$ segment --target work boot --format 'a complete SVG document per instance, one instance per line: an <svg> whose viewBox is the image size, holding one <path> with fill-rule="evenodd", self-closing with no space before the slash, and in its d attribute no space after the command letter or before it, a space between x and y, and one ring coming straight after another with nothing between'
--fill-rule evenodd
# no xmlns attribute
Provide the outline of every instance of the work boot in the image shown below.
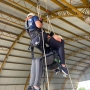
<svg viewBox="0 0 90 90"><path fill-rule="evenodd" d="M68 75L68 71L66 67L62 67L61 65L61 69L64 74Z"/></svg>
<svg viewBox="0 0 90 90"><path fill-rule="evenodd" d="M32 87L30 85L27 90L32 90Z"/></svg>

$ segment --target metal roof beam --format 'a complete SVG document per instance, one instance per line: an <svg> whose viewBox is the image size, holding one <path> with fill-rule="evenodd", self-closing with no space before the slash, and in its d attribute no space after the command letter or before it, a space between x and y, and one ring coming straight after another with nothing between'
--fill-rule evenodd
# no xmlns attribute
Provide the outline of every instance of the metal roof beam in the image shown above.
<svg viewBox="0 0 90 90"><path fill-rule="evenodd" d="M25 64L25 65L31 65L27 63L9 62L9 61L6 61L6 63L14 63L14 64ZM74 64L70 64L68 63L68 65L74 65ZM84 61L86 58L83 58ZM80 67L84 67L81 65ZM16 49L13 49L13 50L16 50ZM3 61L0 61L0 62L3 62ZM77 62L79 62L78 60ZM82 62L80 62L81 64ZM89 60L89 59L86 59ZM81 58L81 57L80 58ZM82 60L82 59L81 59ZM83 63L84 63L84 62ZM87 64L88 64L88 63ZM76 65L77 66L77 65ZM70 71L71 71L71 70Z"/></svg>
<svg viewBox="0 0 90 90"><path fill-rule="evenodd" d="M67 60L76 62L76 60L71 59L67 59ZM85 61L81 62L85 64L90 64L89 62L83 62ZM86 58L81 58L84 59Z"/></svg>
<svg viewBox="0 0 90 90"><path fill-rule="evenodd" d="M72 44L71 46L78 48L79 47L73 46ZM87 50L85 49L85 51L90 51L90 50ZM1 32L3 32L3 30L0 30ZM67 45L71 45L66 43ZM11 34L11 33L8 33L8 34ZM66 50L68 50L67 48ZM72 49L71 51L73 51ZM67 40L66 40L67 43ZM5 32L5 31L4 31ZM3 39L3 38L2 38ZM29 45L29 44L28 44ZM84 49L84 48L83 48Z"/></svg>
<svg viewBox="0 0 90 90"><path fill-rule="evenodd" d="M57 26L53 24L54 26L58 28ZM59 27L59 29L60 29L60 28ZM62 29L62 28L61 27L61 29Z"/></svg>
<svg viewBox="0 0 90 90"><path fill-rule="evenodd" d="M28 78L25 76L0 76L0 78ZM56 77L52 77L55 79L61 79L63 78ZM76 78L71 78L74 80L76 80ZM44 78L43 76L42 78ZM19 71L18 70L18 72L19 72ZM46 78L46 77L45 76L45 78Z"/></svg>
<svg viewBox="0 0 90 90"><path fill-rule="evenodd" d="M71 8L65 8L61 7L64 9L62 9L55 11L56 14L60 11L66 10L72 14L77 14L71 10L73 9ZM89 8L86 6L79 6L75 7L73 6L76 10L80 8L84 9L85 8ZM61 3L55 0L52 0L52 1L57 4L58 3L59 3ZM85 20L81 17L77 17L80 19L83 21ZM61 8L60 4L58 4L60 6ZM62 5L64 6L63 3ZM64 0L62 0L62 1L63 1ZM77 7L78 7L78 8L77 9ZM53 13L54 13L54 12L53 11ZM80 15L79 14L79 16L80 16ZM56 2L57 2L57 3L56 3Z"/></svg>
<svg viewBox="0 0 90 90"><path fill-rule="evenodd" d="M86 38L88 37L85 38L85 36L82 38L79 36L80 37L75 36L77 37L73 39L69 38L71 39L68 38L69 42L71 40L72 41L76 41L76 43L79 39L85 39L86 40L87 39L89 42L90 38ZM2 22L9 25L10 25L14 26L12 24L9 24L5 22ZM15 27L19 28L18 27L14 25ZM83 43L77 42L81 44ZM64 36L63 36L63 37L67 38ZM84 43L83 45L85 45ZM58 27L57 26L57 28L58 28ZM24 29L23 28L23 30L24 30ZM77 38L78 38L78 39L77 40Z"/></svg>
<svg viewBox="0 0 90 90"><path fill-rule="evenodd" d="M29 60L33 58L30 57L20 56L10 54L9 56L12 57L24 58L29 59ZM0 53L0 55L5 55L7 54Z"/></svg>
<svg viewBox="0 0 90 90"><path fill-rule="evenodd" d="M88 32L81 28L71 23L60 17L60 19L59 17L52 13L52 11L49 13L53 15L53 16L57 16L56 17L57 18L71 25L80 30L88 34ZM55 0L51 0L62 8L64 8L66 7L57 1ZM37 5L37 4L31 1L27 0L24 1L29 2L27 3L31 4L36 7ZM41 6L40 5L41 8L40 9L44 11L46 11L46 9ZM65 10L67 9L62 9ZM65 13L64 12L64 14L65 14Z"/></svg>
<svg viewBox="0 0 90 90"><path fill-rule="evenodd" d="M77 45L71 45L67 43L64 44L69 45L71 46L79 49L84 49L82 50L90 52L90 49L87 50L86 47L88 47L89 49L90 46L86 45L85 45L86 46L81 48L79 47L75 46ZM83 45L85 44L81 44ZM80 44L80 43L79 42L79 44Z"/></svg>
<svg viewBox="0 0 90 90"><path fill-rule="evenodd" d="M28 65L32 65L28 63L24 63L14 62L6 61L6 63L10 63L17 64Z"/></svg>
<svg viewBox="0 0 90 90"><path fill-rule="evenodd" d="M64 0L60 0L60 2L61 2L70 8L74 11L74 13L77 13L80 17L78 18L84 21L82 17L85 16L78 10L76 8ZM71 10L70 11L71 12ZM73 12L72 13L73 13Z"/></svg>
<svg viewBox="0 0 90 90"><path fill-rule="evenodd" d="M90 3L86 0L81 0L86 6L90 6Z"/></svg>
<svg viewBox="0 0 90 90"><path fill-rule="evenodd" d="M80 64L83 63L84 63L83 60L87 61L86 60L89 60L88 58L86 59L85 57L84 59L81 59L81 62L80 61L76 61L77 63L76 64L70 64L69 62L68 65L72 65L72 66L75 66L74 68L73 67L71 68L69 73L74 74L72 73L72 70L74 70L76 66L79 66L79 67L86 67L81 65L79 65L79 62L80 62ZM6 61L6 63L13 63L13 64L32 65L28 63L11 62L11 61ZM0 62L3 62L3 60L0 60ZM78 75L78 74L75 74L75 75ZM85 64L86 64L86 63ZM87 63L88 64L88 63Z"/></svg>
<svg viewBox="0 0 90 90"><path fill-rule="evenodd" d="M26 83L24 85L24 90L26 90L30 77L30 72L26 80Z"/></svg>
<svg viewBox="0 0 90 90"><path fill-rule="evenodd" d="M14 48L12 49L15 50L25 52L29 52L30 53L32 51L25 50ZM10 47L0 45L0 47L6 48L10 49ZM41 53L35 52L33 53L37 54L42 55Z"/></svg>
<svg viewBox="0 0 90 90"><path fill-rule="evenodd" d="M0 76L0 78L28 78L25 76L21 77L23 76Z"/></svg>
<svg viewBox="0 0 90 90"><path fill-rule="evenodd" d="M72 40L68 38L69 39L65 39L66 42L74 41L78 42L76 41L81 40L83 39L79 37L73 37ZM3 31L8 34L15 34L4 30L2 30L0 29L1 32L3 32ZM90 40L90 36L85 36L84 34L84 37L88 39L89 40ZM29 38L23 36L24 38L31 39ZM71 45L71 46L78 48L78 47ZM69 45L71 44L66 43L65 44ZM90 51L90 50L84 50L86 51ZM83 45L88 46L84 44L83 44ZM15 35L17 35L16 33ZM81 44L83 43L79 43Z"/></svg>
<svg viewBox="0 0 90 90"><path fill-rule="evenodd" d="M1 70L5 70L16 71L28 71L29 72L31 70L27 70L17 69L10 69L4 68Z"/></svg>
<svg viewBox="0 0 90 90"><path fill-rule="evenodd" d="M77 26L66 20L60 17L59 19L57 16L56 16L58 19L63 21L67 23L81 31L82 31L90 35L90 33L83 29ZM65 6L58 1L56 0L52 0L56 5L58 2L58 5L63 8L64 7L65 7ZM73 14L75 13L71 10L68 10L68 12L72 13ZM61 5L62 5L64 6L62 7ZM57 11L56 11L57 13L59 12ZM62 9L65 10L67 9ZM52 13L52 15L53 15L53 14ZM81 19L81 18L80 17L80 19Z"/></svg>
<svg viewBox="0 0 90 90"><path fill-rule="evenodd" d="M14 27L19 29L20 30L24 30L25 32L24 28L20 28L22 27L16 25L12 22L9 22L11 23L1 20L0 21L1 23ZM8 19L8 21L9 21L9 20ZM12 23L14 24L11 24Z"/></svg>
<svg viewBox="0 0 90 90"><path fill-rule="evenodd" d="M14 40L10 40L5 38L0 37L0 39L12 42L14 42ZM29 46L30 45L25 43L19 42L17 41L18 44L21 44Z"/></svg>
<svg viewBox="0 0 90 90"><path fill-rule="evenodd" d="M19 34L14 33L9 31L3 30L5 29L0 29L0 32L5 33L7 33L7 35L5 34L7 37L9 33L10 36L10 34L18 36ZM22 36L23 38L30 39L30 38L26 36ZM0 35L1 35L1 34L0 33Z"/></svg>
<svg viewBox="0 0 90 90"><path fill-rule="evenodd" d="M9 31L3 30L5 29L0 29L0 32L6 32L4 33L15 35L17 36L20 35Z"/></svg>
<svg viewBox="0 0 90 90"><path fill-rule="evenodd" d="M14 8L23 12L24 13L28 14L28 12L31 12L36 13L27 8L11 0L5 0L7 1L2 0L1 2L10 6ZM20 9L20 7L21 7L21 8Z"/></svg>
<svg viewBox="0 0 90 90"><path fill-rule="evenodd" d="M51 25L56 26L54 27L58 28L67 32L71 34L72 34L76 35L76 37L80 37L79 38L81 37L82 38L81 36L78 36L76 34L72 33L71 32L60 27L54 24ZM3 22L4 23L8 24L9 23ZM89 34L88 31L87 33ZM87 40L86 38L85 40ZM10 23L10 25L11 25L11 24ZM64 37L65 37L65 36L64 35ZM83 39L84 39L85 38L83 38Z"/></svg>
<svg viewBox="0 0 90 90"><path fill-rule="evenodd" d="M72 9L70 10L72 10L76 13L82 17L83 17L83 14L73 6L64 0L60 0L60 2L61 2L70 8Z"/></svg>
<svg viewBox="0 0 90 90"><path fill-rule="evenodd" d="M1 14L3 14L16 19L20 21L25 22L25 20L17 17L8 13L1 10L0 13Z"/></svg>
<svg viewBox="0 0 90 90"><path fill-rule="evenodd" d="M11 85L25 85L23 84L0 84L0 86L4 86Z"/></svg>
<svg viewBox="0 0 90 90"><path fill-rule="evenodd" d="M90 49L87 48L78 48L77 46L76 48L83 50L83 51L90 51ZM9 39L1 38L2 40L10 41L10 42L13 42L13 40L8 40ZM20 44L26 45L29 46L29 44L21 43L21 42L16 42ZM72 45L71 46L76 47ZM37 53L37 54L40 54L40 53ZM68 50L70 50L68 49ZM72 50L71 50L72 51ZM36 52L35 53L36 53ZM82 54L82 53L81 53ZM88 56L88 55L87 56Z"/></svg>
<svg viewBox="0 0 90 90"><path fill-rule="evenodd" d="M28 3L31 4L35 7L37 7L37 4L30 0L24 0ZM45 12L46 12L46 9L40 6L40 9Z"/></svg>
<svg viewBox="0 0 90 90"><path fill-rule="evenodd" d="M17 48L13 48L13 50L22 51L23 52L27 52L31 53L31 51L18 49ZM1 47L5 48L10 49L10 47L0 45L0 47ZM41 53L35 52L33 53L37 54L42 55Z"/></svg>

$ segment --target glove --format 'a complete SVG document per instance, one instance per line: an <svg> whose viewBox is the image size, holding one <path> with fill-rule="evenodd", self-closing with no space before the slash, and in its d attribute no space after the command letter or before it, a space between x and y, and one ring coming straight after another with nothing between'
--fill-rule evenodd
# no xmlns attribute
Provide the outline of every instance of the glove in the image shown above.
<svg viewBox="0 0 90 90"><path fill-rule="evenodd" d="M54 34L55 33L51 31L50 34L50 36L53 36Z"/></svg>
<svg viewBox="0 0 90 90"><path fill-rule="evenodd" d="M43 19L41 18L38 20L42 23L43 23Z"/></svg>

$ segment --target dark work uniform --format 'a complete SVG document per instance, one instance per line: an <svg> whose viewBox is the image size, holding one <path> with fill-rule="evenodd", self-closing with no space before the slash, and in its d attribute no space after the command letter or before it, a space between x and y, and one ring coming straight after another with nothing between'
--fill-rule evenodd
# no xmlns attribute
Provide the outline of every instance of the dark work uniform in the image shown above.
<svg viewBox="0 0 90 90"><path fill-rule="evenodd" d="M42 76L43 71L42 66L43 68L42 64L43 66L42 61L43 60L38 59L34 59L33 58L32 63L31 69L30 78L31 76L29 86L27 90L32 90L29 88L33 88L31 87L35 88L33 86L41 87L40 86L40 84ZM29 29L27 31L29 35L31 38L31 43L33 44L37 41L37 37L39 34L40 38L40 43L35 46L43 53L43 44L42 37L42 33L41 29L36 27L35 22L40 19L36 16L33 16L33 17L29 19L27 23L29 27ZM47 35L44 31L43 33L44 39L44 43L48 42L47 41Z"/></svg>
<svg viewBox="0 0 90 90"><path fill-rule="evenodd" d="M56 40L52 37L51 37L48 43L50 47L56 51L57 51L57 52L59 56L61 61L60 64L65 64L65 58L64 45L64 40L63 40L60 42Z"/></svg>
<svg viewBox="0 0 90 90"><path fill-rule="evenodd" d="M32 44L33 43L37 40L37 34L35 33L39 33L40 38L40 42L37 46L36 44L36 48L38 48L42 53L43 51L43 43L42 36L42 32L41 28L37 28L37 26L35 24L36 21L39 20L38 16L34 16L28 20L28 24L29 28L27 31L29 34L32 40ZM44 43L48 43L47 42L47 34L44 32L43 31ZM45 44L44 45L44 47L46 47Z"/></svg>

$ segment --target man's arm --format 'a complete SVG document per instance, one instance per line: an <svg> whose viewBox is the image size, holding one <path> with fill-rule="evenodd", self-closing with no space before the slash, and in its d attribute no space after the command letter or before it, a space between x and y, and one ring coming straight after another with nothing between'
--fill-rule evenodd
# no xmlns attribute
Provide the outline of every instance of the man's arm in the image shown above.
<svg viewBox="0 0 90 90"><path fill-rule="evenodd" d="M35 23L37 27L38 28L42 28L43 25L38 19Z"/></svg>
<svg viewBox="0 0 90 90"><path fill-rule="evenodd" d="M38 16L34 16L34 21L37 28L42 28L43 25L40 21Z"/></svg>

